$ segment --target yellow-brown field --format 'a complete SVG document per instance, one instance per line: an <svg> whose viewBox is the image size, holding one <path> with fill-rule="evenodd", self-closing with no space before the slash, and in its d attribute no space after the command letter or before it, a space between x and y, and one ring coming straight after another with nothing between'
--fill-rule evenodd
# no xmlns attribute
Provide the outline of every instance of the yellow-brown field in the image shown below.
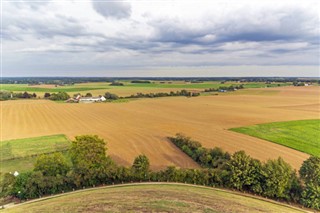
<svg viewBox="0 0 320 213"><path fill-rule="evenodd" d="M320 87L283 87L282 88L254 89L239 91L227 95L209 96L204 96L193 98L175 97L152 99L143 99L126 103L75 104L59 103L45 100L15 101L1 102L2 107L2 122L1 131L3 140L58 134L62 133L72 138L77 135L88 134L96 134L108 141L108 152L116 161L128 166L138 154L143 153L149 157L152 167L156 169L169 165L176 165L182 167L197 167L195 163L167 140L166 136L172 136L179 132L183 133L199 141L206 147L218 146L230 152L244 150L253 157L263 160L272 159L281 156L295 168L298 168L309 155L269 142L227 130L231 128L269 122L320 118Z"/></svg>

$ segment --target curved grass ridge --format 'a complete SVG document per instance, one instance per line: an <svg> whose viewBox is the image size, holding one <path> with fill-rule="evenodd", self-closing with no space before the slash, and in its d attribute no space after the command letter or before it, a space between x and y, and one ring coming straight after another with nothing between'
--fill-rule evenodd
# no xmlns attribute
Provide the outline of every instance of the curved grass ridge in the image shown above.
<svg viewBox="0 0 320 213"><path fill-rule="evenodd" d="M262 124L251 126L236 128L231 128L230 130L240 133L246 134L255 137L273 142L278 144L283 145L308 154L315 156L320 156L320 119L315 119L313 120L300 120L294 121L278 122Z"/></svg>
<svg viewBox="0 0 320 213"><path fill-rule="evenodd" d="M155 212L242 212L309 212L308 211L281 203L240 193L219 189L202 186L197 186L189 184L175 183L139 183L115 185L86 189L38 199L15 205L8 206L3 212L37 212L55 211L56 212L93 212L97 211L126 212L141 212L139 211Z"/></svg>

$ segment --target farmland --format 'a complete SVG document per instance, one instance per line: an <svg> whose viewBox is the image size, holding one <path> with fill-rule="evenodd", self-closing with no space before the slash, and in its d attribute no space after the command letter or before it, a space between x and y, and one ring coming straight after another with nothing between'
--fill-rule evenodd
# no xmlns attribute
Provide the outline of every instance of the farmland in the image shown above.
<svg viewBox="0 0 320 213"><path fill-rule="evenodd" d="M1 172L4 173L9 172L20 171L18 172L31 170L33 168L33 164L35 160L35 157L41 154L65 151L69 148L70 142L64 135L54 135L50 136L47 136L32 138L21 139L2 141L0 145L0 152L1 160L0 158Z"/></svg>
<svg viewBox="0 0 320 213"><path fill-rule="evenodd" d="M177 97L173 98L149 99L144 99L116 104L107 103L93 104L77 104L57 103L46 100L22 100L2 102L3 117L2 134L3 140L8 140L59 134L64 134L72 140L75 135L95 134L107 140L108 153L116 162L127 166L132 164L134 157L140 154L146 154L150 160L152 169L160 169L170 165L174 165L185 168L197 168L197 164L167 140L167 136L172 136L179 132L184 133L200 142L206 147L220 147L229 152L244 150L253 157L261 160L274 159L281 156L295 168L299 168L301 164L309 155L268 141L234 132L227 129L265 123L309 119L315 119L319 117L319 87L284 87L247 89L227 94L215 96L202 96L194 98ZM114 89L131 91L130 87L118 87ZM136 87L137 91L141 91L141 87Z"/></svg>
<svg viewBox="0 0 320 213"><path fill-rule="evenodd" d="M300 121L278 122L274 123L262 124L252 126L236 128L232 129L231 130L270 141L304 152L316 156L320 156L320 120L302 120Z"/></svg>
<svg viewBox="0 0 320 213"><path fill-rule="evenodd" d="M48 210L56 212L148 212L237 212L305 212L304 210L277 203L273 201L266 200L262 200L249 196L243 196L233 192L203 187L196 187L191 185L179 184L162 184L152 183L150 184L143 184L123 185L91 189L67 194L54 197L50 197L46 198L7 209L3 212L47 212Z"/></svg>
<svg viewBox="0 0 320 213"><path fill-rule="evenodd" d="M151 83L132 83L129 81L121 81L125 86L111 86L109 82L80 83L78 84L61 86L57 85L45 85L47 84L40 85L16 84L1 84L1 90L16 92L24 92L37 93L38 97L43 97L44 93L47 92L51 93L64 91L72 95L76 93L80 93L84 94L89 92L96 96L97 95L104 95L105 92L110 92L116 94L120 96L126 96L138 93L139 92L145 93L158 92L165 92L176 91L184 89L195 90L199 91L208 88L217 88L220 86L227 86L244 84L244 88L263 88L267 86L272 87L278 87L278 83L270 84L266 85L266 84L262 82L254 83L247 83L227 82L223 83L216 81L210 81L202 83L193 83L181 81L166 81L162 82L158 81L154 81ZM279 83L280 86L284 86L291 85L291 83Z"/></svg>

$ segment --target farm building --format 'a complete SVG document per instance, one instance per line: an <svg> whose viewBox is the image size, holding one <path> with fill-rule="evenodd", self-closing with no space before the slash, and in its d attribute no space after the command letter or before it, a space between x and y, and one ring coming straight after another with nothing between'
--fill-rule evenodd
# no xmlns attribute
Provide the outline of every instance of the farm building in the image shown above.
<svg viewBox="0 0 320 213"><path fill-rule="evenodd" d="M79 103L86 103L101 102L106 101L106 98L104 96L101 96L97 97L81 97L77 100L79 100Z"/></svg>
<svg viewBox="0 0 320 213"><path fill-rule="evenodd" d="M104 96L94 97L82 97L79 95L75 98L71 98L66 101L66 102L71 103L88 103L101 102L106 101L106 98Z"/></svg>

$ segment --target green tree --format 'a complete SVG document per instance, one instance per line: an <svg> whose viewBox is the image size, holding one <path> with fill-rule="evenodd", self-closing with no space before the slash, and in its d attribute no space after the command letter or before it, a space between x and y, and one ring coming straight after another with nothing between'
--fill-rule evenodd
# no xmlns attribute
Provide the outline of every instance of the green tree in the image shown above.
<svg viewBox="0 0 320 213"><path fill-rule="evenodd" d="M312 183L308 183L302 193L301 203L305 206L310 208L314 208L315 209L320 210L320 186Z"/></svg>
<svg viewBox="0 0 320 213"><path fill-rule="evenodd" d="M139 179L144 179L146 180L149 176L149 171L150 163L148 157L144 155L138 155L134 160L132 167L133 174Z"/></svg>
<svg viewBox="0 0 320 213"><path fill-rule="evenodd" d="M75 141L73 141L71 147L70 151L71 160L73 164L73 171L75 176L77 180L77 185L96 185L102 183L106 179L107 175L106 168L111 164L111 160L106 155L106 142L102 139L95 135L84 135L82 136L76 136Z"/></svg>
<svg viewBox="0 0 320 213"><path fill-rule="evenodd" d="M48 98L52 95L51 94L47 92L44 94L44 98Z"/></svg>
<svg viewBox="0 0 320 213"><path fill-rule="evenodd" d="M15 178L13 174L7 173L5 174L4 174L1 180L0 185L0 197L5 197L11 194L13 187L13 186L15 182ZM0 175L2 175L1 173Z"/></svg>
<svg viewBox="0 0 320 213"><path fill-rule="evenodd" d="M54 93L50 95L52 96L48 97L52 100L66 100L70 98L69 94L68 94L65 92L57 92L59 93Z"/></svg>
<svg viewBox="0 0 320 213"><path fill-rule="evenodd" d="M292 179L291 179L294 172L289 164L285 162L280 156L277 160L268 160L266 164L263 166L262 171L264 183L263 184L263 194L266 196L273 198L289 199L289 190L291 189Z"/></svg>
<svg viewBox="0 0 320 213"><path fill-rule="evenodd" d="M116 100L120 98L115 94L111 94L113 93L106 92L104 97L107 99L112 100Z"/></svg>
<svg viewBox="0 0 320 213"><path fill-rule="evenodd" d="M86 93L85 97L92 97L92 93Z"/></svg>
<svg viewBox="0 0 320 213"><path fill-rule="evenodd" d="M229 185L232 187L237 189L241 191L244 190L251 190L255 192L260 192L261 190L260 182L261 172L261 165L260 161L252 159L249 155L246 155L244 151L240 151L233 154L230 161L229 160L226 164L227 171L229 171Z"/></svg>
<svg viewBox="0 0 320 213"><path fill-rule="evenodd" d="M320 157L312 156L311 157L304 161L299 171L300 176L305 182L306 183L312 183L319 186L320 184Z"/></svg>
<svg viewBox="0 0 320 213"><path fill-rule="evenodd" d="M34 171L40 171L42 172L44 176L49 176L66 175L66 174L70 169L70 168L66 160L62 154L58 152L57 153L49 154L44 154L39 156L36 160Z"/></svg>

